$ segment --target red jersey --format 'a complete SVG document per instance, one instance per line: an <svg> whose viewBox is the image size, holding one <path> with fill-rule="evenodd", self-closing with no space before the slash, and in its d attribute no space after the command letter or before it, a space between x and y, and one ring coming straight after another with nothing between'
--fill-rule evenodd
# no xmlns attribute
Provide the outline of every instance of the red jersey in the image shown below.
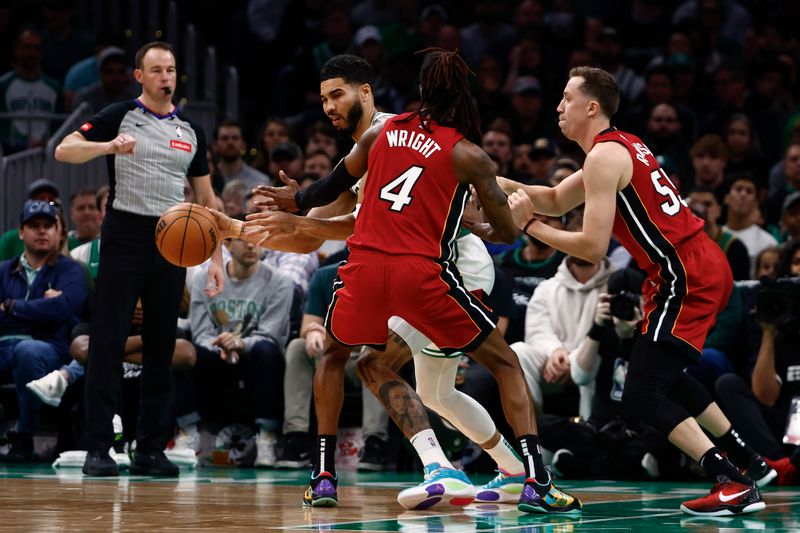
<svg viewBox="0 0 800 533"><path fill-rule="evenodd" d="M671 269L670 257L674 256L676 247L702 231L704 226L703 220L693 214L672 182L660 167L653 154L637 136L611 128L596 135L594 144L605 142L618 142L628 150L632 158L633 172L630 184L618 192L613 232L618 241L629 251L641 268L651 274L661 268Z"/></svg>
<svg viewBox="0 0 800 533"><path fill-rule="evenodd" d="M387 120L371 148L368 158L368 173L353 235L347 240L349 249L375 252L391 255L417 255L436 260L447 260L453 256L453 244L459 232L464 206L469 194L468 186L457 181L452 161L452 149L464 137L454 129L430 121L430 132L423 128L418 117L403 121L410 114L404 114Z"/></svg>

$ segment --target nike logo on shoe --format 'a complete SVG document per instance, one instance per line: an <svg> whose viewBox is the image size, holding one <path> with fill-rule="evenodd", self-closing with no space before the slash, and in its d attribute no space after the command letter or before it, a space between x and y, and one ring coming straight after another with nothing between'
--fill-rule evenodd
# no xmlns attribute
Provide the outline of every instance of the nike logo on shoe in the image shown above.
<svg viewBox="0 0 800 533"><path fill-rule="evenodd" d="M138 123L138 122L134 124L136 125L134 126L139 127L143 127L149 125L148 123Z"/></svg>
<svg viewBox="0 0 800 533"><path fill-rule="evenodd" d="M719 497L720 501L724 502L728 502L738 497L747 493L750 489L748 489L731 495L727 495L722 492L720 492Z"/></svg>

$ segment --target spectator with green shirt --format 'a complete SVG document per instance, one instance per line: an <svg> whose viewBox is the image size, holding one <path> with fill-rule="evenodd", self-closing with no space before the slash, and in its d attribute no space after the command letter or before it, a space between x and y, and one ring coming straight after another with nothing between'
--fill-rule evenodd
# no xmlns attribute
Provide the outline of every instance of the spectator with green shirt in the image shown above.
<svg viewBox="0 0 800 533"><path fill-rule="evenodd" d="M787 196L784 200L779 221L777 225L771 225L767 228L780 244L789 241L796 241L800 240L800 191L795 191Z"/></svg>
<svg viewBox="0 0 800 533"><path fill-rule="evenodd" d="M60 84L55 80L44 74L42 70L42 37L32 29L22 29L15 42L14 49L13 69L0 77L0 113L17 112L30 114L43 113L57 113L63 110L62 94ZM55 126L50 119L39 119L20 118L0 120L0 138L6 153L17 152L30 147L43 146L52 132Z"/></svg>

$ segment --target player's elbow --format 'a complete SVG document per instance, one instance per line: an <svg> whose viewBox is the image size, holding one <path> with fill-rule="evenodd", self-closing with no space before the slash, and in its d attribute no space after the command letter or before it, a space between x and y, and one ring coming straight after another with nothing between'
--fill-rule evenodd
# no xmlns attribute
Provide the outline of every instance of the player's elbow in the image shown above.
<svg viewBox="0 0 800 533"><path fill-rule="evenodd" d="M63 142L56 147L54 154L55 159L60 162L67 162L65 151L63 146Z"/></svg>
<svg viewBox="0 0 800 533"><path fill-rule="evenodd" d="M589 243L584 249L582 256L582 258L594 264L600 264L604 260L606 253L606 248L595 243Z"/></svg>

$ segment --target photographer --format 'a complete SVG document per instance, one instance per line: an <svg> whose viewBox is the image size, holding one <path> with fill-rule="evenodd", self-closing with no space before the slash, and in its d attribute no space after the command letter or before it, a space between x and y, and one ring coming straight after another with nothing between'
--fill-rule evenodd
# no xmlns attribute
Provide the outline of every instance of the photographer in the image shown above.
<svg viewBox="0 0 800 533"><path fill-rule="evenodd" d="M800 278L800 243L794 243L784 250L780 273L783 278L768 294L762 289L757 297L762 310L756 314L762 332L761 341L749 385L743 378L735 374L726 374L717 380L716 391L720 406L756 451L772 459L769 464L778 472L778 485L800 484L800 476L796 473L800 464L800 452L796 445L800 442L800 433L797 426L800 422L800 355L800 317L797 312L800 307L800 284L793 284L785 277ZM787 313L775 312L784 304L788 304Z"/></svg>
<svg viewBox="0 0 800 533"><path fill-rule="evenodd" d="M549 424L548 431L543 431L543 446L554 449L560 447L554 458L554 466L560 475L573 478L640 478L658 475L657 461L652 453L662 447L668 450L665 439L649 426L642 423L629 424L625 417L621 403L630 352L637 324L642 317L641 287L645 277L636 269L623 269L613 273L608 280L608 294L599 294L592 326L587 335L570 357L570 375L575 384L595 388L588 423L571 420L546 418L542 425Z"/></svg>
<svg viewBox="0 0 800 533"><path fill-rule="evenodd" d="M627 357L630 352L637 322L642 319L641 288L644 279L641 273L634 269L623 269L613 273L608 280L608 294L599 294L593 325L587 336L570 356L570 372L572 380L579 385L594 386L595 391L588 420L595 428L599 428L617 416L622 416L621 399L624 388L624 379L627 372Z"/></svg>

